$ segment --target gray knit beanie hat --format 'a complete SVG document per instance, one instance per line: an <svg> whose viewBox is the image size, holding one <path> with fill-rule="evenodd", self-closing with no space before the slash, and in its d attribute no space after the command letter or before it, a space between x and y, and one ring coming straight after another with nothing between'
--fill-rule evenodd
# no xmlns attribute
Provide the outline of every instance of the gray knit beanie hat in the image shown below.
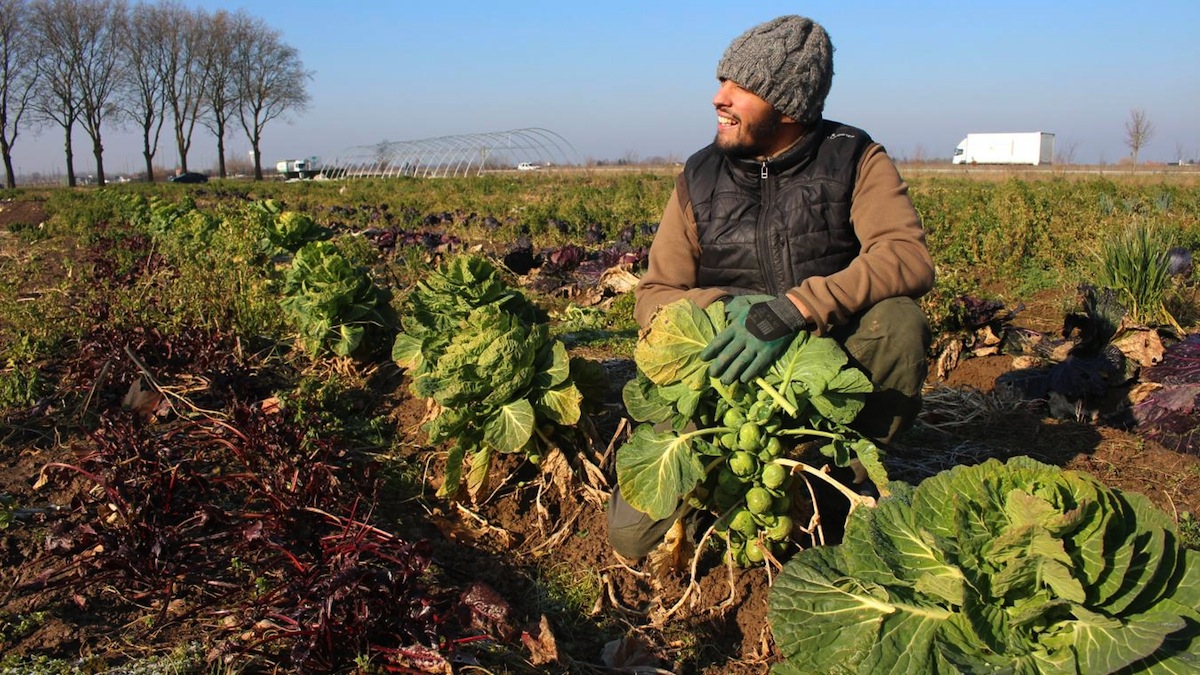
<svg viewBox="0 0 1200 675"><path fill-rule="evenodd" d="M833 73L832 56L834 49L823 27L810 19L795 15L780 17L751 28L733 41L726 50L717 67L717 78L731 80L765 100L780 112L805 125L811 125L821 118L826 97L830 90Z"/></svg>

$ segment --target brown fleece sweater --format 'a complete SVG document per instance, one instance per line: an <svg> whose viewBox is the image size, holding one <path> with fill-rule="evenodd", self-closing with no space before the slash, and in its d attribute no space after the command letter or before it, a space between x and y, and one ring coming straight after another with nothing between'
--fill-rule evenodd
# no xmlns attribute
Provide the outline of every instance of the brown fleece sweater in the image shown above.
<svg viewBox="0 0 1200 675"><path fill-rule="evenodd" d="M803 313L816 322L819 334L825 334L831 327L845 323L855 314L884 299L895 296L919 297L931 289L934 282L934 268L919 217L908 195L908 188L881 144L872 144L863 154L852 198L851 219L854 231L861 245L861 252L847 267L832 275L809 277L787 293L800 303ZM648 268L635 290L635 316L641 326L646 327L657 308L683 297L688 297L703 307L725 295L721 289L695 287L700 254L696 224L690 202L682 203L677 189L671 196L650 249Z"/></svg>

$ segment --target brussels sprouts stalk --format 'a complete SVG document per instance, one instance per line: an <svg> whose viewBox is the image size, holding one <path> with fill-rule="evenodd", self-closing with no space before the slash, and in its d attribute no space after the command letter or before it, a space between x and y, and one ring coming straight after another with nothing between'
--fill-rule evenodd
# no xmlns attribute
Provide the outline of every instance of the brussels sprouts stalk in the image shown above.
<svg viewBox="0 0 1200 675"><path fill-rule="evenodd" d="M790 468L793 474L799 471L819 478L837 490L850 501L850 513L860 505L868 506L874 506L875 502L874 498L858 494L847 487L824 471L803 462L780 458L775 461Z"/></svg>

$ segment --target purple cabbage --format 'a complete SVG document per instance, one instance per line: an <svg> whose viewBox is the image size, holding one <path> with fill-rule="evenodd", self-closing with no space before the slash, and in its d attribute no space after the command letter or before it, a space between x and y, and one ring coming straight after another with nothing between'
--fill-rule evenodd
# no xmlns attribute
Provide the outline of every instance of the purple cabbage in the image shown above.
<svg viewBox="0 0 1200 675"><path fill-rule="evenodd" d="M1161 363L1146 369L1142 374L1145 381L1159 383L1161 387L1133 406L1132 413L1140 434L1159 443L1168 449L1187 454L1200 455L1200 335L1190 335L1183 341L1166 349Z"/></svg>

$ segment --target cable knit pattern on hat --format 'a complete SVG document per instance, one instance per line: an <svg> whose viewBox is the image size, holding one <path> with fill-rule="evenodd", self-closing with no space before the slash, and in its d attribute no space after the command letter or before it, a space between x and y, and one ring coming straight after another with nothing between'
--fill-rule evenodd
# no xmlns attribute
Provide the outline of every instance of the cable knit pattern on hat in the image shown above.
<svg viewBox="0 0 1200 675"><path fill-rule="evenodd" d="M809 127L822 118L825 100L830 90L833 75L832 56L834 49L827 34L821 25L805 17L789 14L751 28L733 41L726 50L717 67L718 78L731 80L770 103L778 111Z"/></svg>

